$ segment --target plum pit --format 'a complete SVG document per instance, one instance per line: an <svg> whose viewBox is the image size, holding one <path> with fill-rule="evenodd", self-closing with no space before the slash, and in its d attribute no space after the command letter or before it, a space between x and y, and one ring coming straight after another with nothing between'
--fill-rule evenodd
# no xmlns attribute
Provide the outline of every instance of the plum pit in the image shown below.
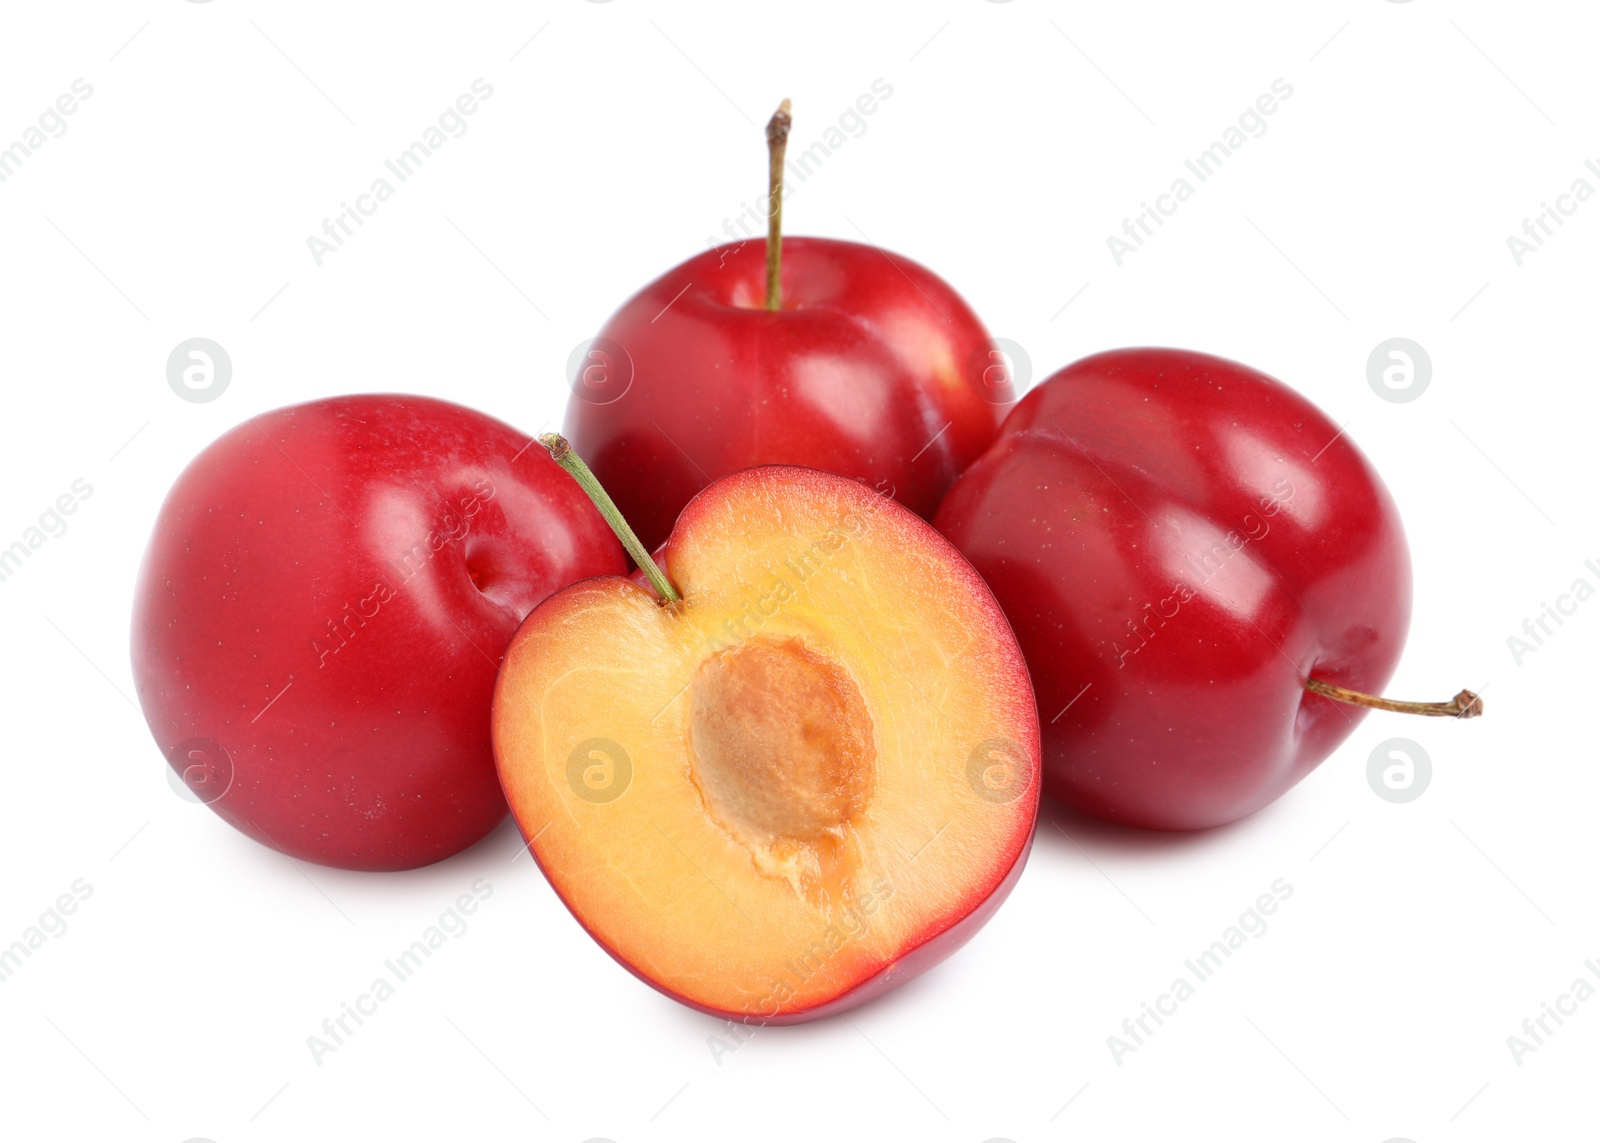
<svg viewBox="0 0 1600 1143"><path fill-rule="evenodd" d="M858 687L840 665L793 638L756 637L708 657L699 667L691 685L689 731L690 774L714 819L747 847L764 849L787 842L815 846L828 838L837 840L870 800L875 781L876 755L872 721Z"/></svg>

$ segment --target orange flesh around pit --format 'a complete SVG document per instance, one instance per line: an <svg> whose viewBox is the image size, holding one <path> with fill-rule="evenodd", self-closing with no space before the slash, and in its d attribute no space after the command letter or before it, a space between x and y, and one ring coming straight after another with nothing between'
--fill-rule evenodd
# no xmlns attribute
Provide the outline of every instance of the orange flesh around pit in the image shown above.
<svg viewBox="0 0 1600 1143"><path fill-rule="evenodd" d="M496 693L493 732L501 778L515 814L553 886L593 935L645 978L696 1005L759 1017L802 1011L837 998L967 915L1003 881L1027 844L1037 806L1038 727L1031 689L1013 636L976 573L922 521L851 481L804 469L764 468L720 480L685 510L667 547L668 574L685 599L666 608L646 589L617 576L583 581L551 597L531 615L509 648Z"/></svg>

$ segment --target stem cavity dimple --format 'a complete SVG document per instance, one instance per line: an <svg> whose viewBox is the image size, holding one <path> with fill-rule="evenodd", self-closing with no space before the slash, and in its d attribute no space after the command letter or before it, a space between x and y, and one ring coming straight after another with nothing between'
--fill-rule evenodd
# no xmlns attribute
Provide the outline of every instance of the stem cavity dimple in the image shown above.
<svg viewBox="0 0 1600 1143"><path fill-rule="evenodd" d="M1415 702L1387 699L1312 679L1307 679L1304 686L1307 690L1333 700L1380 710L1439 717L1471 718L1483 715L1483 700L1472 691L1463 689L1449 702Z"/></svg>
<svg viewBox="0 0 1600 1143"><path fill-rule="evenodd" d="M768 234L767 239L767 275L765 309L770 312L779 311L781 303L782 204L784 185L783 175L788 135L792 124L790 100L784 99L767 124L766 132L769 154Z"/></svg>
<svg viewBox="0 0 1600 1143"><path fill-rule="evenodd" d="M547 433L538 438L553 460L573 478L588 496L629 554L645 573L652 586L663 602L670 603L679 601L683 598L651 557L607 492L582 459L561 434Z"/></svg>

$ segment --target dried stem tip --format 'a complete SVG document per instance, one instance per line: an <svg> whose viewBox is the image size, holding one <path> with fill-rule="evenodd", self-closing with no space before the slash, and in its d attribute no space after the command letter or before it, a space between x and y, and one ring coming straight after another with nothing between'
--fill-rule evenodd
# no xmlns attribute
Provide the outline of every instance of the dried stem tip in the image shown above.
<svg viewBox="0 0 1600 1143"><path fill-rule="evenodd" d="M786 143L792 125L791 104L790 99L784 99L769 121L766 128L766 134L769 147L778 146Z"/></svg>
<svg viewBox="0 0 1600 1143"><path fill-rule="evenodd" d="M571 444L559 433L547 433L539 436L539 441L549 452L553 460L559 463L571 452Z"/></svg>

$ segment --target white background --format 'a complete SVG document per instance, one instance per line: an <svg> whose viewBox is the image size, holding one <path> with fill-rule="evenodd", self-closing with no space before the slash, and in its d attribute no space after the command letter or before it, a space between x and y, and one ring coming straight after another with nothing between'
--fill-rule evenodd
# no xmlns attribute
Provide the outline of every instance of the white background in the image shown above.
<svg viewBox="0 0 1600 1143"><path fill-rule="evenodd" d="M241 1140L459 1137L630 1140L720 1138L1438 1140L1593 1137L1600 998L1588 1002L1519 1066L1505 1042L1600 957L1596 872L1595 641L1600 603L1587 603L1519 666L1506 641L1600 557L1593 503L1597 202L1588 202L1518 267L1505 240L1600 158L1594 11L1588 5L1348 1L1106 5L961 2L344 4L131 2L8 6L0 24L0 147L82 76L94 94L0 191L5 390L0 430L0 540L9 545L78 477L95 493L0 591L6 779L0 807L0 944L14 940L78 877L94 895L0 990L0 1132L15 1139ZM1036 380L1087 352L1130 343L1176 344L1240 358L1297 386L1343 425L1387 477L1412 540L1418 603L1395 695L1443 699L1464 685L1484 692L1488 717L1466 724L1374 715L1304 784L1251 820L1200 836L1143 836L1047 811L1031 863L1010 902L962 953L885 1000L816 1026L765 1030L718 1062L706 1040L721 1028L634 981L581 933L504 827L465 855L409 874L365 875L289 863L175 794L131 696L128 607L139 554L164 490L203 444L254 412L335 393L394 389L455 398L533 431L560 421L566 357L633 290L704 245L764 184L763 122L782 96L795 99L794 147L805 148L879 77L894 94L788 203L789 230L874 242L920 259L960 288L995 334L1025 346ZM320 1067L305 1042L478 877L494 887L472 924ZM450 143L320 268L304 241L481 76L495 93ZM1295 888L1270 925L1120 1065L1105 1042L1278 877ZM1294 93L1250 142L1121 267L1105 241L1281 76ZM189 404L167 387L168 352L197 335L227 348L234 377L219 400ZM1392 404L1367 385L1368 353L1395 335L1425 346L1434 376L1420 399ZM1395 735L1422 745L1435 771L1421 798L1391 805L1368 787L1368 754Z"/></svg>

